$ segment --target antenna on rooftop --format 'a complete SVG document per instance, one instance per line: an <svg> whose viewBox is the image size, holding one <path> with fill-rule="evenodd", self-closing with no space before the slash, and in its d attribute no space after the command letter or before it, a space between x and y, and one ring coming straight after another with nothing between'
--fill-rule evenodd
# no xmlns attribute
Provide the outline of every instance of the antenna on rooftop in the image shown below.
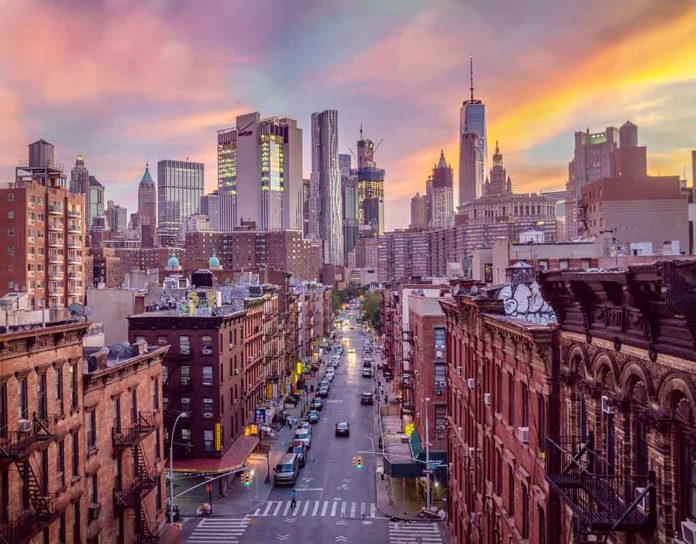
<svg viewBox="0 0 696 544"><path fill-rule="evenodd" d="M474 93L473 74L473 57L474 56L470 55L470 99L473 103L474 97Z"/></svg>

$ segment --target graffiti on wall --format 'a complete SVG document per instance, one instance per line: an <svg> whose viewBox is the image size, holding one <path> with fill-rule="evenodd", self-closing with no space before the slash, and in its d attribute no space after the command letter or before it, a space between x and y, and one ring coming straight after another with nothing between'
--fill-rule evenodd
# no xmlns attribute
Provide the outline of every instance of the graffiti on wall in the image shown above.
<svg viewBox="0 0 696 544"><path fill-rule="evenodd" d="M524 320L529 322L543 324L549 324L556 323L557 319L555 313L551 307L543 298L538 283L534 281L530 283L521 283L503 286L498 293L498 299L503 301L506 316Z"/></svg>

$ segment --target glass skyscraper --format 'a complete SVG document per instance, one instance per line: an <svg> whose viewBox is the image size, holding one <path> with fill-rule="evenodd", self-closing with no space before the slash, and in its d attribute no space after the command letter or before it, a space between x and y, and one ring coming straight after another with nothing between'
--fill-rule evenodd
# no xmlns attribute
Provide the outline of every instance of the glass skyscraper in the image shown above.
<svg viewBox="0 0 696 544"><path fill-rule="evenodd" d="M471 68L471 83L469 99L464 101L460 110L460 129L459 134L460 156L459 181L459 205L471 201L481 196L485 179L485 164L487 157L485 106L481 100L474 98L473 75L473 62ZM467 145L465 134L476 134L478 146ZM475 163L473 169L468 163L472 161Z"/></svg>
<svg viewBox="0 0 696 544"><path fill-rule="evenodd" d="M158 164L158 175L157 179L158 195L158 233L161 246L175 243L181 224L190 215L199 213L200 207L200 200L204 192L204 164L195 162L171 160L160 160Z"/></svg>

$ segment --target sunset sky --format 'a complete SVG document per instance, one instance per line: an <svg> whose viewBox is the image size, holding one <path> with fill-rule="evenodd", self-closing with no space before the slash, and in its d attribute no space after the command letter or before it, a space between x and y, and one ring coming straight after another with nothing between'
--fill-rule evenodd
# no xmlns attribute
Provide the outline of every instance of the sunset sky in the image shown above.
<svg viewBox="0 0 696 544"><path fill-rule="evenodd" d="M506 166L518 192L563 188L576 130L596 131L631 120L639 126L640 141L648 146L649 171L690 176L689 150L696 147L696 1L586 0L582 2L485 0L152 0L58 1L0 0L0 171L4 180L12 181L16 161L25 158L27 143L42 137L54 144L68 174L78 152L84 154L88 168L107 188L107 197L135 211L136 189L146 160L191 158L205 162L206 188L217 187L215 130L232 125L236 115L250 111L296 118L305 132L305 177L310 177L309 128L311 112L329 108L338 109L341 152L354 148L361 120L367 137L383 141L376 159L386 170L386 229L408 226L410 195L423 190L425 179L443 147L456 172L458 117L461 101L468 96L468 55L474 55L476 95L487 105L489 148L499 139Z"/></svg>

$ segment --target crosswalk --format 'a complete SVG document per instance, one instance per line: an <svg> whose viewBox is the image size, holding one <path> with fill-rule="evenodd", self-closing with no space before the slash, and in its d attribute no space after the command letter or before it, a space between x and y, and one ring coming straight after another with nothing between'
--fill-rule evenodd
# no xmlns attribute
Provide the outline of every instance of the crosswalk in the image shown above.
<svg viewBox="0 0 696 544"><path fill-rule="evenodd" d="M224 518L205 518L201 520L187 539L187 543L192 544L216 544L223 542L233 544L238 544L244 533L249 522L248 517L240 518Z"/></svg>
<svg viewBox="0 0 696 544"><path fill-rule="evenodd" d="M413 522L409 523L399 522L389 522L389 544L442 544L444 541L441 535L438 523L428 522Z"/></svg>
<svg viewBox="0 0 696 544"><path fill-rule="evenodd" d="M277 517L332 517L360 519L365 518L377 518L381 517L374 503L355 501L329 500L297 500L294 509L290 500L286 501L268 501L256 510L251 516L264 517L272 516Z"/></svg>

